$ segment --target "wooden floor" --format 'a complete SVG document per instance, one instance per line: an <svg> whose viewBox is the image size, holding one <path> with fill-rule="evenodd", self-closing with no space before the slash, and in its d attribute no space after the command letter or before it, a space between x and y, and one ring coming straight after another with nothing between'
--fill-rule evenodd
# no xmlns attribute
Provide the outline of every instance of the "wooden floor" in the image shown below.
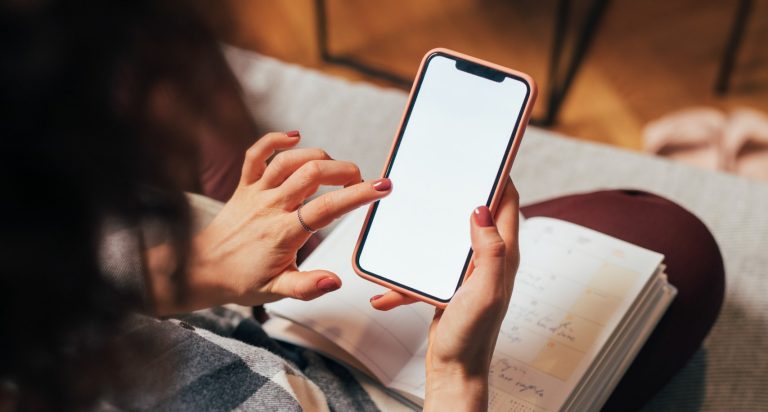
<svg viewBox="0 0 768 412"><path fill-rule="evenodd" d="M756 1L750 17L732 78L731 92L723 98L712 93L715 77L737 6L737 0L676 0L644 2L621 0L611 2L599 28L592 48L574 82L553 129L580 138L636 149L642 147L641 132L644 124L666 113L692 106L711 106L726 110L748 105L768 112L768 0ZM546 103L547 73L553 33L556 0L430 0L408 1L327 0L330 51L349 56L411 79L425 50L438 46L448 47L530 73L539 83L541 93L535 114L541 114ZM340 66L324 63L319 54L314 0L211 0L203 3L211 15L223 40L282 59L356 81L370 81L389 87L393 85ZM571 39L591 1L573 1Z"/></svg>

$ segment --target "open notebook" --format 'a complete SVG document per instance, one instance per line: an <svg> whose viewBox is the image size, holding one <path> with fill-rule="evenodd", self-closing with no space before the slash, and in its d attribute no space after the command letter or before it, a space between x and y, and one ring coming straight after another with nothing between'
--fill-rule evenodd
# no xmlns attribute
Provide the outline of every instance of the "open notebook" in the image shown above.
<svg viewBox="0 0 768 412"><path fill-rule="evenodd" d="M522 222L520 232L521 263L516 279L511 303L500 333L490 371L490 409L500 411L597 410L603 405L676 294L663 272L662 255L574 224L549 218L532 218ZM275 337L314 348L373 377L390 390L418 404L423 403L425 378L424 358L427 345L427 331L435 308L422 303L401 307L388 312L377 312L370 307L369 298L382 292L382 288L358 277L351 268L351 257L366 211L361 209L347 216L300 267L305 270L322 268L333 271L343 279L343 287L338 291L311 302L284 300L266 306L270 314L291 320L290 327L267 329Z"/></svg>

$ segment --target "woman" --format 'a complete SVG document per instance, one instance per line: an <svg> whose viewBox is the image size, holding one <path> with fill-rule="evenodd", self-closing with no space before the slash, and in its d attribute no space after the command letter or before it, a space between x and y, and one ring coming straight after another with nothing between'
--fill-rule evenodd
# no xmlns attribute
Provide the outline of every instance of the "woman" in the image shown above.
<svg viewBox="0 0 768 412"><path fill-rule="evenodd" d="M342 286L338 276L326 271L298 272L296 254L314 231L353 209L385 197L398 184L384 179L363 182L355 165L332 159L320 149L292 149L301 138L298 132L270 133L248 146L236 136L249 136L253 130L233 79L204 23L184 4L150 1L116 2L52 1L3 4L2 88L4 137L0 175L6 196L3 207L0 343L0 409L79 409L83 408L168 409L295 409L299 407L365 410L377 408L357 381L341 366L304 349L270 340L255 321L221 309L182 316L183 321L154 319L234 302L254 306L282 298L315 299ZM488 367L501 320L508 304L517 263L517 196L510 182L495 220L484 206L470 212L476 270L445 311L437 311L430 333L426 409L481 410L487 406ZM698 239L711 267L717 267L719 254L700 223L669 202L651 196L613 193L561 199L522 210L530 214L547 214L595 227L597 219L584 210L601 210L599 230L626 238L639 231L617 218L624 210L656 204L660 216L676 221L671 227ZM620 384L613 406L633 408L643 404L685 362L709 329L719 306L715 281L707 312L689 344L662 353L680 359L651 384ZM182 190L197 190L229 201L214 221L198 234L192 234L190 212ZM390 291L371 304L385 310L410 301ZM691 317L687 308L659 324L662 332ZM670 276L683 296L701 296L704 292L675 281L670 261ZM344 187L307 202L307 198L321 185ZM658 354L651 352L643 367L658 367ZM633 366L626 376L633 379L645 369ZM669 334L653 338L646 347L652 348ZM155 235L138 229L150 225ZM722 280L716 270L706 276Z"/></svg>
<svg viewBox="0 0 768 412"><path fill-rule="evenodd" d="M173 382L186 377L184 370L129 367L158 361L155 353L172 334L144 318L130 315L136 311L165 317L233 302L253 306L283 298L313 299L342 287L339 277L327 271L298 272L295 254L311 235L305 228L320 229L346 212L386 196L392 189L387 178L364 183L355 164L331 159L322 149L290 149L300 141L299 132L269 133L247 150L236 190L220 214L204 231L192 237L187 207L180 189L200 187L195 181L196 144L212 134L242 133L249 125L216 113L223 105L209 103L212 95L231 107L239 95L220 58L215 44L192 12L151 1L126 4L49 3L4 5L4 24L14 35L5 39L3 80L6 134L2 174L7 196L3 235L2 406L12 409L53 409L99 405L136 408L170 405L185 408L203 406L165 398L159 403L136 403L163 397L174 383L148 388L163 396L131 395L145 372L160 373ZM493 342L469 347L466 337L479 333L495 336L510 295L516 260L516 196L510 184L498 217L504 228L499 234L486 208L476 210L472 228L479 270L458 296L455 307L436 318L433 335L451 337L430 349L430 401L438 408L460 386L464 401L484 406L487 365ZM167 232L170 241L155 247L144 244L146 237L131 229L150 220ZM488 282L505 284L491 301L477 294ZM345 186L304 204L320 185ZM99 250L118 253L118 266L102 263ZM474 308L475 316L457 318L455 313L461 305ZM137 324L148 324L148 336L136 337ZM141 262L131 268L131 253ZM204 349L192 355L202 357L211 354ZM286 370L301 374L284 360Z"/></svg>

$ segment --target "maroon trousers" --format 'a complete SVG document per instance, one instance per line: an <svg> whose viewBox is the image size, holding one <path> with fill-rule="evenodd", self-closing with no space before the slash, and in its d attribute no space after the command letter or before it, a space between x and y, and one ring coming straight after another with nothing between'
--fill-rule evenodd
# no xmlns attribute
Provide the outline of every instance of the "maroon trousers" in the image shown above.
<svg viewBox="0 0 768 412"><path fill-rule="evenodd" d="M697 217L673 202L649 193L632 190L610 190L561 197L522 207L521 211L525 217L544 216L560 219L581 225L660 253L664 254L669 281L678 289L678 295L606 403L604 410L628 411L640 409L647 401L670 381L698 349L717 318L723 301L725 284L723 263L717 244L709 231Z"/></svg>
<svg viewBox="0 0 768 412"><path fill-rule="evenodd" d="M700 346L716 319L723 301L724 291L724 268L719 249L712 235L700 220L682 207L666 199L645 192L630 190L609 190L561 197L522 207L521 211L525 217L544 216L560 219L581 225L660 253L664 254L669 280L678 290L678 295L605 405L604 410L626 411L639 409L674 377ZM203 139L201 150L203 161L201 175L203 193L222 201L228 200L238 183L243 156L242 148L232 146L223 146L213 139ZM313 237L298 255L301 260L320 240Z"/></svg>

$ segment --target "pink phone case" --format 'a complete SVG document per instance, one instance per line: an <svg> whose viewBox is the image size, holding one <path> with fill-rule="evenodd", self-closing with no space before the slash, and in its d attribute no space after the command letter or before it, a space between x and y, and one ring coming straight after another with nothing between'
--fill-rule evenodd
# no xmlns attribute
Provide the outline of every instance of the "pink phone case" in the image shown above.
<svg viewBox="0 0 768 412"><path fill-rule="evenodd" d="M519 126L514 137L511 149L504 164L502 177L508 175L530 117L537 94L537 89L534 81L529 75L489 62L451 50L444 48L435 48L426 53L421 63L415 79L419 79L429 58L436 53L441 53L462 59L506 73L520 78L527 83L530 91L528 100L522 110L522 114ZM355 272L363 278L410 297L430 304L442 309L446 307L449 302L442 302L401 287L397 285L366 273L358 266L356 260L366 228L370 222L374 206L370 205L368 210L366 218L358 238L352 257L352 265ZM405 122L406 115L416 93L419 82L414 81L398 130L391 146L390 152L381 175L384 176L395 152L398 140ZM490 207L491 214L495 214L506 184L507 179L502 179L493 195ZM463 275L462 284L470 276L474 265L470 263Z"/></svg>

